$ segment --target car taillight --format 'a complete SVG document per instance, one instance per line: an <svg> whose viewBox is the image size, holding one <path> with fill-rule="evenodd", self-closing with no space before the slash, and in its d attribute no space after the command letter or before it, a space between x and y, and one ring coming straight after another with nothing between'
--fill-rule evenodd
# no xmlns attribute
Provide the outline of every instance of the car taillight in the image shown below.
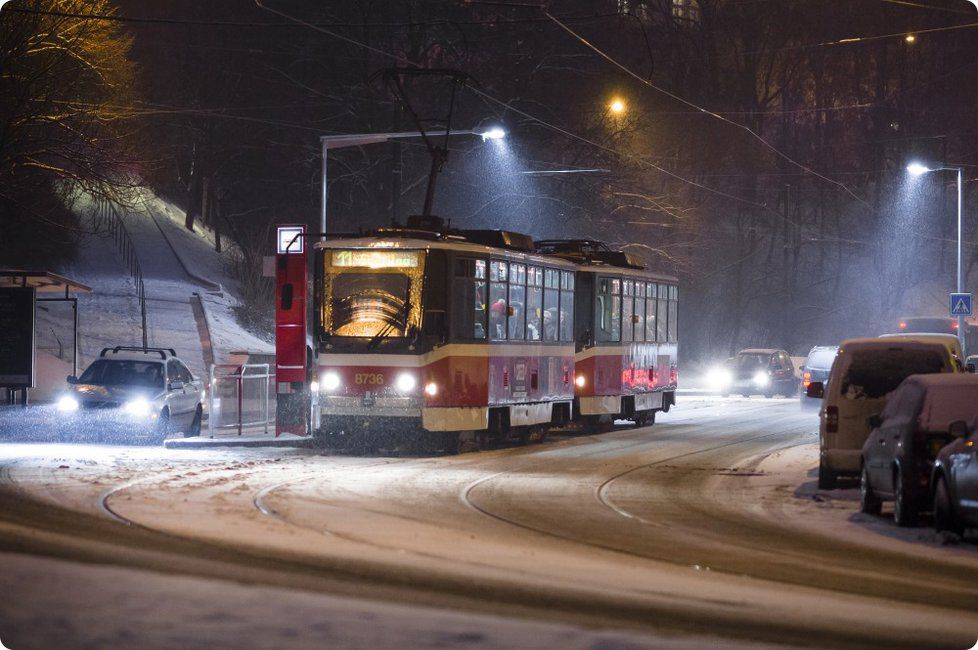
<svg viewBox="0 0 978 650"><path fill-rule="evenodd" d="M906 329L907 325L906 322L902 321L900 321L899 324L899 328L902 329Z"/></svg>
<svg viewBox="0 0 978 650"><path fill-rule="evenodd" d="M838 407L832 406L827 406L825 409L826 432L831 433L837 433L839 420Z"/></svg>
<svg viewBox="0 0 978 650"><path fill-rule="evenodd" d="M807 389L811 383L811 373L806 371L803 375L803 386L806 390Z"/></svg>
<svg viewBox="0 0 978 650"><path fill-rule="evenodd" d="M678 371L676 367L670 367L670 385L678 385Z"/></svg>

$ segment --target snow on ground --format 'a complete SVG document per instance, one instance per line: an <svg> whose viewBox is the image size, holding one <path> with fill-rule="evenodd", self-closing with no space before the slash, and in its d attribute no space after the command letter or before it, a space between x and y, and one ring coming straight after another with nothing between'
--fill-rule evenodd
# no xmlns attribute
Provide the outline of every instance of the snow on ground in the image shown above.
<svg viewBox="0 0 978 650"><path fill-rule="evenodd" d="M215 358L219 363L233 350L273 351L272 345L240 327L233 316L237 284L225 271L226 256L215 252L207 233L196 231L193 235L182 226L183 212L144 189L138 203L143 207L124 213L123 221L133 243L144 278L147 300L147 338L150 346L173 347L196 375L206 376L205 357L192 302L196 293L203 302ZM140 313L135 284L113 239L106 234L85 237L81 243L78 259L60 272L93 288L93 293L79 295L80 371L97 356L103 347L141 344ZM50 303L39 314L39 337L42 346L50 350L57 347L60 338L70 360L70 307ZM80 196L73 207L83 214L92 214L93 204L89 197Z"/></svg>
<svg viewBox="0 0 978 650"><path fill-rule="evenodd" d="M81 564L34 556L0 553L0 591L18 596L0 601L0 639L5 647L16 649L35 647L162 648L408 648L467 647L518 648L714 648L719 640L658 637L622 632L593 630L572 626L369 601L352 598L189 577L165 575L135 569ZM724 647L735 647L725 640Z"/></svg>
<svg viewBox="0 0 978 650"><path fill-rule="evenodd" d="M937 533L932 527L929 517L924 517L920 527L902 528L895 525L892 518L892 502L885 502L881 516L866 515L859 511L860 494L857 480L853 480L834 490L821 490L817 488L818 445L816 441L776 452L763 460L754 471L759 475L750 478L752 486L758 491L757 509L795 526L809 529L824 535L909 555L938 554L943 560L960 561L970 566L978 565L973 536L961 543L954 537Z"/></svg>

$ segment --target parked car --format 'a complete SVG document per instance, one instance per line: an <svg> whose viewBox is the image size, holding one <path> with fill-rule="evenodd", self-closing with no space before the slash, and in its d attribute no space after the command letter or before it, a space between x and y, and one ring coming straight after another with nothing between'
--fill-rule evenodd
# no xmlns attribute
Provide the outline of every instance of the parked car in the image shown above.
<svg viewBox="0 0 978 650"><path fill-rule="evenodd" d="M881 338L847 339L840 344L836 360L833 364L827 382L812 382L807 389L807 396L825 399L820 412L819 438L820 446L818 485L820 489L833 489L839 476L857 477L861 471L862 448L869 434L868 417L884 410L887 396L907 377L913 374L955 373L956 367L946 347L939 343L927 343Z"/></svg>
<svg viewBox="0 0 978 650"><path fill-rule="evenodd" d="M924 375L912 375L905 379L889 397L881 414L869 416L869 424L873 428L862 448L861 488L861 510L869 514L880 514L882 501L894 500L894 522L900 526L911 526L917 522L919 513L930 506L929 484L935 457L950 440L948 429L952 422L973 420L978 414L978 377L972 374L947 373Z"/></svg>
<svg viewBox="0 0 978 650"><path fill-rule="evenodd" d="M56 403L62 418L62 429L67 432L81 429L93 431L100 437L129 442L142 441L161 442L172 433L181 432L187 437L199 435L202 417L202 386L172 349L117 346L103 349L100 355L79 377L68 376L68 389Z"/></svg>
<svg viewBox="0 0 978 650"><path fill-rule="evenodd" d="M818 408L822 401L808 397L807 388L813 382L826 382L832 365L838 351L838 346L815 346L810 350L809 354L801 368L800 400L802 408Z"/></svg>
<svg viewBox="0 0 978 650"><path fill-rule="evenodd" d="M965 371L968 372L975 373L978 368L978 355L969 355L965 360L964 364L965 366Z"/></svg>
<svg viewBox="0 0 978 650"><path fill-rule="evenodd" d="M976 454L978 438L978 419L972 419L970 426L965 423L970 420L960 420L951 423L948 428L948 435L951 441L939 451L935 460L930 483L934 526L937 531L947 531L962 534L965 528L978 526L978 458ZM974 395L970 399L975 400Z"/></svg>
<svg viewBox="0 0 978 650"><path fill-rule="evenodd" d="M746 349L739 352L730 364L731 381L729 386L721 392L725 395L731 393L739 393L747 398L752 394L762 394L769 398L777 394L788 396L794 393L796 385L795 367L786 351L774 349Z"/></svg>

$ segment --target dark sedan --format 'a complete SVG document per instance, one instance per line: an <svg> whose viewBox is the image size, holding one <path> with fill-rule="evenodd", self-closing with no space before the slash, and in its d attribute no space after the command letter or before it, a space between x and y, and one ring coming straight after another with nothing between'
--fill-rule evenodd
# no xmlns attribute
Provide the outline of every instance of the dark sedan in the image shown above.
<svg viewBox="0 0 978 650"><path fill-rule="evenodd" d="M951 439L948 432L951 422L972 419L978 414L978 377L970 374L947 374L909 375L888 398L882 413L869 418L872 429L861 451L861 508L864 513L879 514L882 500L894 500L894 521L901 526L915 525L920 513L928 507L928 492L933 464L938 452Z"/></svg>

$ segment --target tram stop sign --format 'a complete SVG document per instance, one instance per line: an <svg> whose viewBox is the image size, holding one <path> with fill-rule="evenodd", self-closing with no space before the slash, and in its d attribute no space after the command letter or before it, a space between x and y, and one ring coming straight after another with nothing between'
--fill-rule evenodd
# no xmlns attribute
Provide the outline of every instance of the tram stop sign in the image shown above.
<svg viewBox="0 0 978 650"><path fill-rule="evenodd" d="M972 293L950 293L949 310L951 317L968 316L972 315Z"/></svg>

